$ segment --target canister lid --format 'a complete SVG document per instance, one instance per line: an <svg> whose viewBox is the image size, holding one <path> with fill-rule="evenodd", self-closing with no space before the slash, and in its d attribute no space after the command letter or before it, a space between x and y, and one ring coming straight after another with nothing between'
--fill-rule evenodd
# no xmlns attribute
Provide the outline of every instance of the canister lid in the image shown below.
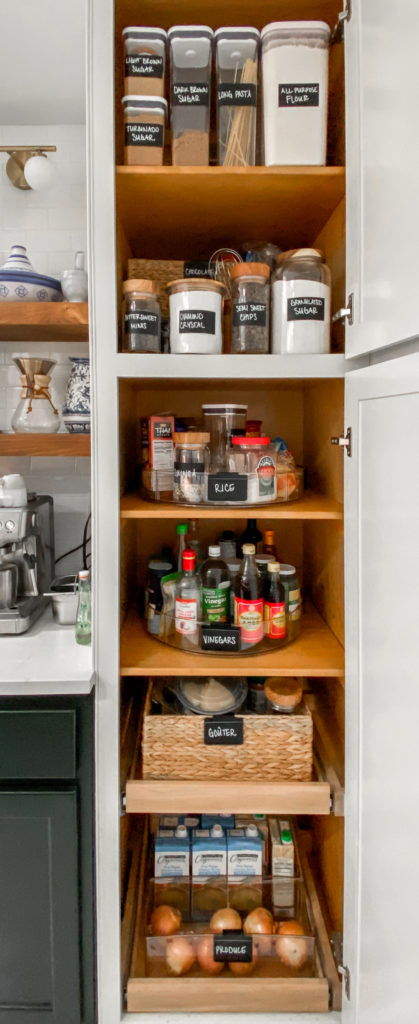
<svg viewBox="0 0 419 1024"><path fill-rule="evenodd" d="M237 446L251 446L270 445L270 438L265 436L252 437L244 436L246 437L234 436L231 439L231 444Z"/></svg>
<svg viewBox="0 0 419 1024"><path fill-rule="evenodd" d="M208 549L208 555L211 557L215 558L220 557L221 553L221 550L219 545L210 545Z"/></svg>
<svg viewBox="0 0 419 1024"><path fill-rule="evenodd" d="M236 26L232 27L221 27L216 30L214 34L214 39L217 41L221 39L247 39L249 38L259 40L260 36L259 30L254 27L244 26Z"/></svg>
<svg viewBox="0 0 419 1024"><path fill-rule="evenodd" d="M167 101L163 98L154 98L138 94L140 95L124 96L121 101L124 108L132 107L137 110L154 111L164 115L165 119L167 116L168 106Z"/></svg>
<svg viewBox="0 0 419 1024"><path fill-rule="evenodd" d="M297 678L285 677L287 678L279 678L271 677L266 680L264 686L265 695L272 705L276 708L283 708L286 710L291 710L297 706L301 701L303 692L301 681Z"/></svg>
<svg viewBox="0 0 419 1024"><path fill-rule="evenodd" d="M232 265L229 271L231 278L248 277L254 277L252 276L262 277L266 279L270 279L270 268L266 263L252 262L247 262L237 263Z"/></svg>
<svg viewBox="0 0 419 1024"><path fill-rule="evenodd" d="M281 563L280 568L280 574L281 576L294 575L296 574L296 569L293 565L284 563Z"/></svg>
<svg viewBox="0 0 419 1024"><path fill-rule="evenodd" d="M289 254L288 259L302 259L306 258L313 259L323 259L323 255L321 251L317 249L311 248L299 248L301 249L294 250Z"/></svg>
<svg viewBox="0 0 419 1024"><path fill-rule="evenodd" d="M303 20L299 21L279 21L270 23L261 30L261 36L262 42L272 34L279 33L286 35L291 33L296 35L300 34L303 35L312 32L324 36L329 39L331 34L331 30L328 24L321 20Z"/></svg>
<svg viewBox="0 0 419 1024"><path fill-rule="evenodd" d="M196 290L205 291L212 291L224 296L226 289L223 283L209 278L200 278L188 277L190 278L177 279L167 283L166 290L170 293L172 291L176 292L181 291L192 291Z"/></svg>
<svg viewBox="0 0 419 1024"><path fill-rule="evenodd" d="M167 39L167 32L163 29L159 27L141 26L128 26L123 29L122 36L124 39L131 38L140 40L145 39L159 39L165 43Z"/></svg>
<svg viewBox="0 0 419 1024"><path fill-rule="evenodd" d="M192 444L208 444L210 440L210 434L207 432L180 432L174 434L174 438L175 444L183 445Z"/></svg>
<svg viewBox="0 0 419 1024"><path fill-rule="evenodd" d="M268 572L273 573L273 572L278 573L280 572L280 563L277 561L270 561L268 564Z"/></svg>
<svg viewBox="0 0 419 1024"><path fill-rule="evenodd" d="M160 287L158 283L148 279L126 279L122 285L122 290L124 294L126 293L138 291L144 292L156 295L160 294Z"/></svg>
<svg viewBox="0 0 419 1024"><path fill-rule="evenodd" d="M212 41L215 32L208 26L204 25L174 25L168 31L168 36L169 40L176 38L187 38L189 37L194 38L205 37Z"/></svg>
<svg viewBox="0 0 419 1024"><path fill-rule="evenodd" d="M250 543L245 543L242 548L242 551L244 555L254 555L255 553L255 545Z"/></svg>
<svg viewBox="0 0 419 1024"><path fill-rule="evenodd" d="M202 409L206 415L220 415L240 413L247 411L248 407L247 405L228 403L225 404L217 403L215 404L203 404Z"/></svg>

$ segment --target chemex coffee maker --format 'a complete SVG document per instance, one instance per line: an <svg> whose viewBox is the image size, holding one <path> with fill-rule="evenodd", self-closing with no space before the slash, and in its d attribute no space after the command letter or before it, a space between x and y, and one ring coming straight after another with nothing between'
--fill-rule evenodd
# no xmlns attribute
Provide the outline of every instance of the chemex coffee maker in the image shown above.
<svg viewBox="0 0 419 1024"><path fill-rule="evenodd" d="M0 477L0 634L18 634L26 632L43 611L49 599L43 595L49 592L55 569L53 507L52 496L28 494L22 477L18 473Z"/></svg>

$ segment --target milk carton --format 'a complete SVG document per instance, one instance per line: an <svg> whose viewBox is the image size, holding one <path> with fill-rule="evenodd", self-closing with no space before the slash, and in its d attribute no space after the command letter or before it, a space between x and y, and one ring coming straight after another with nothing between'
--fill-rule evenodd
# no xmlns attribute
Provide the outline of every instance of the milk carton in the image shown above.
<svg viewBox="0 0 419 1024"><path fill-rule="evenodd" d="M272 889L273 906L279 908L289 908L293 906L295 898L294 874L295 870L294 863L294 845L290 822L285 819L278 820L270 817L269 824L271 847Z"/></svg>
<svg viewBox="0 0 419 1024"><path fill-rule="evenodd" d="M194 829L192 836L192 879L225 876L227 872L227 849L225 832L219 824L215 824L211 829Z"/></svg>
<svg viewBox="0 0 419 1024"><path fill-rule="evenodd" d="M250 824L245 827L232 829L227 833L227 870L229 881L245 877L262 876L262 867L263 857L262 852L263 842L256 825Z"/></svg>
<svg viewBox="0 0 419 1024"><path fill-rule="evenodd" d="M174 829L159 829L155 842L155 866L154 873L156 879L172 877L190 877L190 835L185 825L179 825Z"/></svg>
<svg viewBox="0 0 419 1024"><path fill-rule="evenodd" d="M221 825L225 830L230 829L235 827L235 815L225 813L221 814L201 814L201 828L211 828L215 825Z"/></svg>
<svg viewBox="0 0 419 1024"><path fill-rule="evenodd" d="M263 842L262 851L262 860L264 872L267 873L269 862L269 831L267 817L265 814L245 814L243 815L236 815L236 828L245 828L251 825L256 825Z"/></svg>

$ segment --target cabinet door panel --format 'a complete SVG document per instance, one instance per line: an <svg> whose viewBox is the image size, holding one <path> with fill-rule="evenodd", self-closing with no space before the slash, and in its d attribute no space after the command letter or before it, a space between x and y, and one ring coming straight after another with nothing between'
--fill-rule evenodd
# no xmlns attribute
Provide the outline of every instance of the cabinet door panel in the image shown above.
<svg viewBox="0 0 419 1024"><path fill-rule="evenodd" d="M77 816L77 791L73 789L60 792L32 791L0 791L0 1023L8 1024L19 1020L19 1010L27 1024L77 1024L80 1020L80 993Z"/></svg>
<svg viewBox="0 0 419 1024"><path fill-rule="evenodd" d="M417 58L417 43L419 36L419 3L414 0L352 0L352 16L345 26L347 209L347 295L354 294L354 325L346 327L346 352L349 357L372 351L419 335L419 307L417 301L417 283L419 275L419 204L417 196L417 168L419 161L419 133L417 129L417 98L419 90L419 62Z"/></svg>
<svg viewBox="0 0 419 1024"><path fill-rule="evenodd" d="M417 439L419 435L419 355L394 359L346 376L346 425L352 427L352 458L345 457L345 511L346 533L345 567L347 668L346 675L346 768L345 823L346 841L345 866L344 959L351 972L351 999L344 1003L344 1024L412 1024L418 1015L415 979L417 972L417 909L419 905L419 876L417 868L417 848L419 840L419 775L418 771L419 667L419 476L417 462Z"/></svg>

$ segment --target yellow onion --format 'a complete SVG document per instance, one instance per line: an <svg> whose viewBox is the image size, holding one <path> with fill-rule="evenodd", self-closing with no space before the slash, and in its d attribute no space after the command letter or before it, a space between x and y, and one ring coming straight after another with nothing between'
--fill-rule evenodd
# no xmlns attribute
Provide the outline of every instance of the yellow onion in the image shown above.
<svg viewBox="0 0 419 1024"><path fill-rule="evenodd" d="M176 976L180 976L185 974L190 970L194 963L196 958L193 944L187 938L183 936L176 935L168 939L166 946L166 963L169 973Z"/></svg>
<svg viewBox="0 0 419 1024"><path fill-rule="evenodd" d="M277 928L278 934L276 941L276 951L278 956L283 964L290 968L299 969L306 963L308 956L308 946L306 940L300 937L304 935L304 929L298 921L294 920L289 920L280 923Z"/></svg>
<svg viewBox="0 0 419 1024"><path fill-rule="evenodd" d="M182 920L182 916L180 910L169 905L162 904L154 909L150 921L151 932L153 936L169 936L179 931Z"/></svg>
<svg viewBox="0 0 419 1024"><path fill-rule="evenodd" d="M254 970L256 963L258 954L254 943L253 945L252 958L252 962L246 962L242 961L238 962L229 962L229 967L233 974L237 976L247 976L252 974Z"/></svg>
<svg viewBox="0 0 419 1024"><path fill-rule="evenodd" d="M275 929L274 922L271 912L261 906L248 914L244 923L244 932L249 935L259 934L272 935Z"/></svg>
<svg viewBox="0 0 419 1024"><path fill-rule="evenodd" d="M210 931L216 933L221 933L225 931L242 929L242 922L239 913L231 907L226 907L218 910L214 913L210 921Z"/></svg>
<svg viewBox="0 0 419 1024"><path fill-rule="evenodd" d="M206 973L217 975L224 969L224 963L215 961L214 958L214 939L212 935L205 935L199 942L197 948L197 959L200 966Z"/></svg>

